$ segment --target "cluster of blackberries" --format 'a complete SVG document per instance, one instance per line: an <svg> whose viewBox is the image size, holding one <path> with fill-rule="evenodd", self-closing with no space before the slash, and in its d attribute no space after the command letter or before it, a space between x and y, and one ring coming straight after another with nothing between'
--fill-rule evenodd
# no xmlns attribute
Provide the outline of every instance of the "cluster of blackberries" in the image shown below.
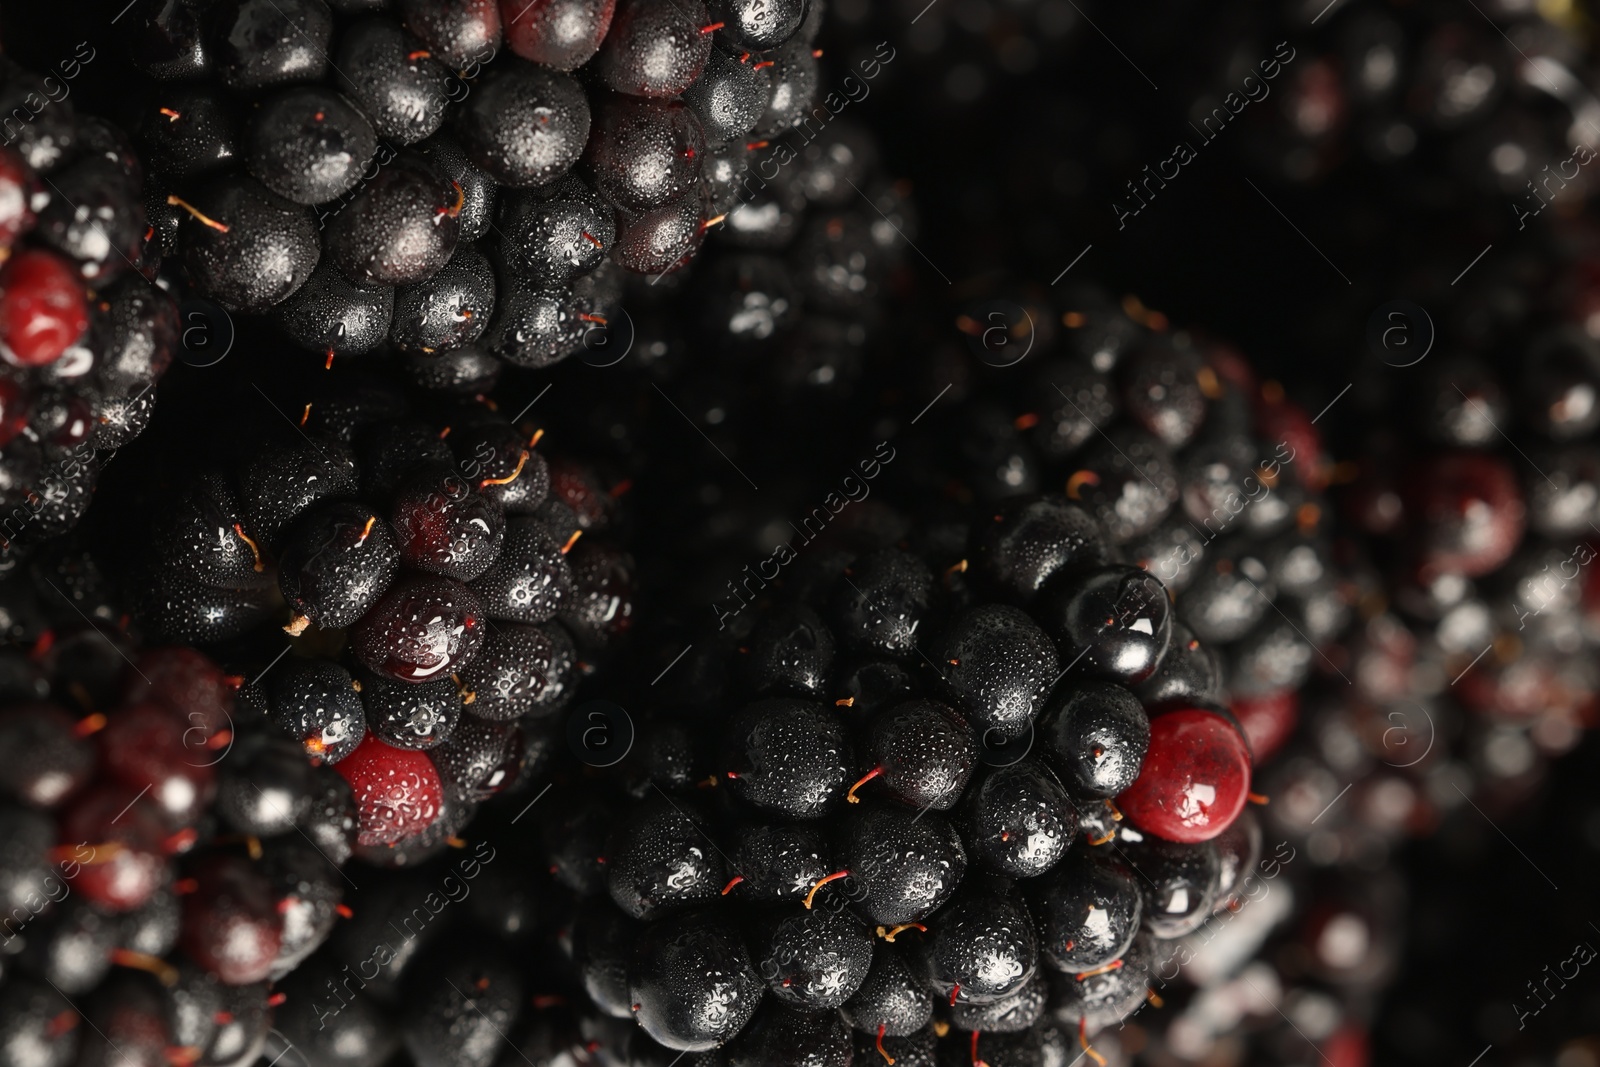
<svg viewBox="0 0 1600 1067"><path fill-rule="evenodd" d="M1475 307L1481 287L1440 308L1440 343L1452 346L1417 366L1370 377L1367 411L1421 410L1410 422L1374 423L1356 438L1362 474L1346 496L1345 509L1381 582L1383 612L1370 622L1353 652L1357 692L1372 719L1404 717L1419 743L1404 761L1426 777L1454 765L1474 789L1487 793L1531 794L1550 759L1574 747L1600 707L1600 679L1588 654L1597 640L1596 556L1600 556L1600 466L1593 433L1600 425L1588 399L1600 385L1600 349L1570 307L1559 307L1578 272L1563 264L1549 271L1557 306L1530 305L1487 329ZM1505 276L1491 268L1483 282L1504 294ZM1420 811L1432 808L1419 781L1415 803ZM1423 749L1430 738L1442 743L1425 763ZM1447 808L1461 799L1453 792L1435 800ZM1470 330L1472 343L1455 343Z"/></svg>
<svg viewBox="0 0 1600 1067"><path fill-rule="evenodd" d="M1294 694L1310 674L1311 638L1271 633L1284 616L1328 646L1350 612L1319 533L1326 472L1310 421L1271 387L1263 391L1234 354L1159 330L1152 315L1086 296L1051 315L1069 353L1055 366L1068 406L1038 404L1000 420L1013 450L1001 455L984 435L921 426L875 451L871 467L911 468L909 499L958 502L910 521L870 503L782 548L714 606L719 632L665 652L633 756L611 788L545 820L556 880L585 898L572 941L587 992L605 1014L639 1023L624 1063L669 1062L676 1049L709 1064L1008 1062L1055 1065L1145 1003L1191 933L1240 897L1261 856L1261 831L1246 809L1255 749L1276 749L1293 728ZM1045 492L1035 437L1059 457L1059 490ZM1221 544L1173 533L1192 509ZM1245 508L1246 477L1268 480Z"/></svg>
<svg viewBox="0 0 1600 1067"><path fill-rule="evenodd" d="M1260 834L1246 808L1252 763L1248 738L1228 710L1216 659L1182 624L1165 585L1126 558L1086 502L1029 494L976 510L976 521L929 514L919 526L879 511L777 555L782 594L722 603L719 632L699 639L658 678L630 760L585 800L547 814L543 831L556 880L584 899L571 939L587 992L604 1014L639 1023L622 1063L666 1063L682 1051L699 1064L991 1062L1041 1065L1070 1062L1091 1036L1144 1004L1165 947L1235 900L1259 859ZM891 444L876 451L876 464L906 463Z"/></svg>
<svg viewBox="0 0 1600 1067"><path fill-rule="evenodd" d="M93 48L64 64L57 75L39 78L4 60L0 73L0 285L0 552L59 536L73 526L88 506L104 453L119 448L143 431L155 400L154 386L172 360L179 333L177 308L170 296L149 281L156 265L145 253L146 220L141 204L143 167L118 129L96 118L79 116L69 101L70 81L93 56Z"/></svg>
<svg viewBox="0 0 1600 1067"><path fill-rule="evenodd" d="M413 862L438 848L470 819L479 801L509 783L543 748L547 718L569 701L579 679L631 623L633 582L629 558L605 543L620 493L584 466L544 458L541 430L517 424L478 400L418 411L387 381L335 374L279 435L244 433L234 453L195 473L184 451L179 466L146 461L128 507L150 506L147 537L113 536L132 543L132 601L136 623L161 639L206 645L264 675L246 694L305 754L337 767L355 786L363 818L359 843L375 862Z"/></svg>
<svg viewBox="0 0 1600 1067"><path fill-rule="evenodd" d="M148 203L163 247L179 255L196 290L230 310L267 311L297 344L330 355L385 349L411 354L490 353L518 366L542 367L573 354L606 322L618 296L618 267L658 277L689 262L713 225L770 181L758 172L758 150L808 116L819 78L813 47L823 6L798 0L703 1L625 0L621 3L418 2L325 4L322 0L231 0L199 9L188 4L141 2L131 15L133 62L157 81L137 125L155 177Z"/></svg>

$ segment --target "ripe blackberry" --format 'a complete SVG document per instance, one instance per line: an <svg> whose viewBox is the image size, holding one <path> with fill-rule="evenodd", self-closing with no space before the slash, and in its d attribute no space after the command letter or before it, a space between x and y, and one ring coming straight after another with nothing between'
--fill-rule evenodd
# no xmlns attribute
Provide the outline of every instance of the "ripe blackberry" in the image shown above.
<svg viewBox="0 0 1600 1067"><path fill-rule="evenodd" d="M345 773L356 796L361 855L373 862L416 863L433 854L471 818L480 802L548 761L547 722L570 702L583 675L625 634L634 594L631 563L604 543L615 505L589 472L563 465L555 492L581 509L581 514L552 498L552 474L531 423L514 424L479 400L416 406L396 385L339 367L310 371L303 430L280 433L275 400L229 430L241 444L223 470L193 478L161 456L123 477L121 506L134 509L151 499L176 499L179 506L150 525L149 538L109 537L134 574L136 620L165 639L205 643L262 680L258 695L264 716L301 754ZM172 424L173 460L180 464L190 425ZM248 825L263 816L245 795L236 816ZM580 543L594 562L575 568L568 559ZM165 429L151 447L168 445Z"/></svg>
<svg viewBox="0 0 1600 1067"><path fill-rule="evenodd" d="M72 528L90 501L103 452L121 447L145 428L154 400L154 388L172 360L179 337L177 306L168 294L148 281L156 265L146 254L141 170L120 134L97 118L79 115L63 98L21 125L0 156L0 321L0 548L8 556ZM43 100L41 82L9 64L3 76L6 93Z"/></svg>
<svg viewBox="0 0 1600 1067"><path fill-rule="evenodd" d="M269 312L295 344L326 356L395 349L437 356L418 379L449 389L460 353L482 338L491 353L515 365L541 367L592 347L619 309L619 294L597 274L605 263L653 276L688 266L710 230L729 217L739 185L769 185L757 168L784 166L816 134L808 128L819 83L812 49L822 5L724 5L714 17L703 4L572 2L332 5L306 0L275 9L263 0L236 0L202 16L161 4L139 6L128 48L135 67L150 78L136 124L152 170L155 237L183 261L195 292L234 312ZM751 133L770 142L793 129L797 144L765 153L737 145ZM594 75L582 83L571 73L581 66Z"/></svg>

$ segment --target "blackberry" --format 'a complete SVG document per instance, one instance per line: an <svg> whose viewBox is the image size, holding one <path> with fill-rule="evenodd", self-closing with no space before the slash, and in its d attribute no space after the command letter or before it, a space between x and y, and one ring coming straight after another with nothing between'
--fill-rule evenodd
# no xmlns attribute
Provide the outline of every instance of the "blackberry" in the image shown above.
<svg viewBox="0 0 1600 1067"><path fill-rule="evenodd" d="M652 276L684 268L734 205L730 193L768 161L730 146L753 131L771 141L809 118L819 82L810 43L818 28L821 5L733 6L713 17L703 4L562 2L515 5L486 0L451 5L297 2L275 8L264 0L235 0L203 15L163 4L139 5L126 51L145 83L136 123L152 174L151 219L159 247L183 260L193 291L232 312L269 313L293 343L325 357L395 350L435 355L417 380L450 390L463 352L482 339L491 353L515 365L543 367L591 347L621 305L605 264ZM138 252L144 227L123 226L130 258ZM722 147L716 178L704 173L710 146Z"/></svg>
<svg viewBox="0 0 1600 1067"><path fill-rule="evenodd" d="M154 402L154 387L172 362L180 332L176 302L150 281L158 263L146 250L142 171L120 134L99 119L79 114L63 98L17 129L0 155L0 247L6 258L0 277L0 548L8 556L70 530L88 506L105 451L120 448L144 429ZM43 100L43 83L8 63L3 75L6 97L30 98Z"/></svg>
<svg viewBox="0 0 1600 1067"><path fill-rule="evenodd" d="M356 836L355 807L332 769L314 766L291 745L294 773L285 775L260 757L273 740L235 694L241 682L192 649L141 646L126 628L73 617L35 639L31 667L40 683L35 700L0 700L0 728L8 739L0 780L7 809L0 873L16 972L7 981L6 1049L24 1062L45 1062L80 1048L81 1032L96 1035L84 1056L144 1055L144 1047L188 1049L197 1062L218 1063L253 1057L264 1046L277 1002L268 982L289 972L326 940L339 916L344 884L338 870ZM73 1002L46 1007L32 993L52 983ZM60 571L37 559L23 568L41 582ZM245 806L259 808L262 817L241 821Z"/></svg>
<svg viewBox="0 0 1600 1067"><path fill-rule="evenodd" d="M1333 558L1329 506L1321 494L1332 473L1305 415L1228 351L1171 331L1142 305L1075 293L1049 311L1031 303L1046 374L1027 363L1019 373L957 382L998 409L991 452L963 451L973 408L953 404L945 431L937 428L943 401L876 457L895 476L849 507L817 546L810 522L787 554L770 549L806 509L799 499L759 550L763 563L715 591L716 647L706 654L688 631L666 636L656 670L677 713L640 730L641 761L623 779L636 797L664 791L695 814L701 852L715 846L728 866L728 890L711 907L777 909L773 886L810 876L799 902L860 917L875 933L874 962L891 936L918 954L913 980L944 1023L976 1027L979 1056L1013 1039L1036 1055L1077 1031L1094 1047L1116 1047L1115 1022L1143 1007L1147 988L1188 1005L1188 983L1172 984L1170 962L1197 923L1225 924L1263 853L1248 831L1250 775L1220 768L1260 763L1281 746L1296 754L1311 743L1292 718L1305 682L1345 666L1343 641L1354 595ZM1211 773L1217 835L1167 843L1191 864L1168 870L1132 856L1135 844L1186 834L1167 795L1133 815L1141 790L1132 788L1147 763L1153 724L1164 734L1185 722L1191 712L1231 739L1227 757L1177 770L1176 781ZM1018 985L987 992L948 962L929 983L921 952L943 916L966 906L1024 916L1035 954L1031 978L1020 946ZM1083 476L1139 478L1092 427L1069 448L1040 411L1052 395L1061 425L1077 415L1047 383L1082 367L1105 378L1107 397L1130 416L1104 430L1149 440L1147 473L1172 485L1124 515ZM827 709L851 725L849 762L824 731L798 730L787 761L728 762L726 750L743 751L747 726L774 700ZM944 653L965 619L1014 613L1028 622L1035 656L997 655L995 675L958 688L951 659L983 667L982 647L967 658ZM1265 660L1252 650L1283 620L1278 611L1206 591L1195 575L1223 558L1260 561L1257 585L1303 632ZM800 821L816 840L778 843L763 823L797 814L744 791L744 771L759 764L786 797L814 787L818 814ZM1232 487L1276 459L1275 487L1244 509L1198 457L1229 458ZM911 726L902 749L891 731L907 704L946 705L931 741ZM942 788L917 793L923 760L954 772L956 803L935 809ZM749 391L705 389L686 410L736 410ZM702 423L741 468L755 451L745 435ZM1019 706L1014 742L979 718L990 707ZM1215 649L1190 623L1204 613L1233 627ZM971 1061L971 1029L935 1042L951 1060ZM858 1037L861 1051L893 1050L894 1035L874 1024ZM903 427L950 378L905 399ZM729 505L716 521L753 532L761 521ZM1102 903L1118 916L1110 929L1083 929ZM1152 381L1173 393L1176 417L1152 399ZM858 804L829 800L839 771ZM944 745L944 722L959 723L966 744ZM1167 889L1145 901L1141 869ZM883 500L908 502L912 522L890 513ZM1105 614L1091 620L1088 606L1105 587ZM1109 337L1130 369L1104 358ZM1275 904L1258 921L1282 921ZM906 1038L930 1020L907 1021ZM1190 521L1204 532L1177 537ZM1322 708L1301 717L1325 724Z"/></svg>
<svg viewBox="0 0 1600 1067"><path fill-rule="evenodd" d="M547 721L570 703L584 675L625 637L635 586L630 562L604 543L614 507L586 470L562 465L557 493L582 509L582 516L552 499L552 470L537 448L544 431L513 423L479 400L415 407L397 387L359 372L316 369L303 431L274 430L277 402L259 404L260 427L234 423L238 443L219 469L195 478L159 457L120 482L121 506L136 509L146 500L175 496L181 506L151 523L148 538L108 537L109 547L127 558L138 624L167 640L203 642L260 679L260 710L299 755L340 769L355 793L361 855L373 862L418 863L444 846L485 800L548 762ZM263 816L249 792L234 799L237 819L250 826ZM574 569L568 557L580 542L593 562ZM268 777L263 765L247 781Z"/></svg>

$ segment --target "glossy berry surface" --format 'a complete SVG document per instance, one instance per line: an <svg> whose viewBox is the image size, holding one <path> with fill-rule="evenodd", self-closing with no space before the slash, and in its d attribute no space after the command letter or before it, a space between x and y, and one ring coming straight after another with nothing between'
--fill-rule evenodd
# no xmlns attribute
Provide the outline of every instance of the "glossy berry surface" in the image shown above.
<svg viewBox="0 0 1600 1067"><path fill-rule="evenodd" d="M787 694L804 697L819 697L832 667L835 651L834 636L815 611L802 606L787 606L762 620L750 638L746 673L752 689L763 694Z"/></svg>
<svg viewBox="0 0 1600 1067"><path fill-rule="evenodd" d="M544 524L534 519L518 519L507 523L502 547L492 566L472 582L471 588L482 600L485 612L492 618L515 622L536 623L548 621L569 602L575 592L572 574L561 545L555 541Z"/></svg>
<svg viewBox="0 0 1600 1067"><path fill-rule="evenodd" d="M915 1033L928 1024L933 1012L933 999L925 987L920 972L920 961L914 959L909 940L877 945L873 952L871 966L865 978L843 1007L844 1017L859 1031L872 1035L883 1034L897 1037Z"/></svg>
<svg viewBox="0 0 1600 1067"><path fill-rule="evenodd" d="M492 57L501 40L501 14L498 0L462 0L446 4L432 3L427 0L403 0L397 5L403 25L442 61L453 67L461 67L474 60L484 62Z"/></svg>
<svg viewBox="0 0 1600 1067"><path fill-rule="evenodd" d="M680 5L666 0L619 0L597 62L597 73L605 85L619 92L644 97L670 97L678 95L697 79L704 67L712 47L711 35L703 29L711 24L704 2L697 0Z"/></svg>
<svg viewBox="0 0 1600 1067"><path fill-rule="evenodd" d="M329 261L354 284L400 286L423 282L442 269L454 253L459 235L459 216L465 197L458 183L442 176L424 156L404 152L384 167L329 224L326 242Z"/></svg>
<svg viewBox="0 0 1600 1067"><path fill-rule="evenodd" d="M354 104L339 95L319 88L306 87L287 90L269 99L254 118L243 154L246 168L272 191L298 204L316 204L335 199L354 186L376 151L377 139L369 122Z"/></svg>
<svg viewBox="0 0 1600 1067"><path fill-rule="evenodd" d="M724 920L692 914L651 926L637 943L627 974L635 1021L657 1042L672 1050L709 1051L739 1032L754 1014L765 988L754 968L738 932Z"/></svg>
<svg viewBox="0 0 1600 1067"><path fill-rule="evenodd" d="M866 893L859 904L873 920L890 926L921 921L950 899L959 887L967 865L967 858L957 833L942 816L929 813L923 815L897 806L883 805L851 813L844 827L836 859Z"/></svg>
<svg viewBox="0 0 1600 1067"><path fill-rule="evenodd" d="M1188 934L1209 918L1221 891L1222 862L1217 846L1211 841L1189 844L1166 841L1153 837L1137 842L1123 836L1122 856L1135 872L1144 901L1141 914L1144 925L1157 937L1170 939Z"/></svg>
<svg viewBox="0 0 1600 1067"><path fill-rule="evenodd" d="M1069 662L1076 661L1075 671L1127 685L1139 684L1157 670L1170 645L1172 625L1170 600L1158 579L1139 568L1112 567L1097 571L1080 582L1068 580L1047 592L1041 609Z"/></svg>
<svg viewBox="0 0 1600 1067"><path fill-rule="evenodd" d="M915 655L915 648L934 610L934 579L926 565L912 555L896 550L883 550L855 562L835 593L832 617L846 647L857 652L898 658Z"/></svg>
<svg viewBox="0 0 1600 1067"><path fill-rule="evenodd" d="M975 608L957 620L943 639L938 656L943 685L955 704L979 730L993 730L1005 739L1021 735L1038 713L1059 670L1056 650L1047 636L1029 616L1016 609L998 604Z"/></svg>
<svg viewBox="0 0 1600 1067"><path fill-rule="evenodd" d="M1029 878L1042 874L1059 862L1073 842L1078 823L1075 805L1066 790L1047 767L1028 759L989 772L973 792L969 812L972 848L976 857L992 868L1012 877Z"/></svg>
<svg viewBox="0 0 1600 1067"><path fill-rule="evenodd" d="M577 651L567 630L559 624L536 626L503 623L495 625L483 646L460 676L473 695L472 713L476 718L504 722L524 716L543 716L563 706L572 697L577 681Z"/></svg>
<svg viewBox="0 0 1600 1067"><path fill-rule="evenodd" d="M341 35L335 61L339 73L335 82L340 91L348 95L368 118L377 137L400 146L414 145L441 129L450 98L447 81L450 71L437 59L391 20L371 18L358 21Z"/></svg>
<svg viewBox="0 0 1600 1067"><path fill-rule="evenodd" d="M463 148L472 162L505 186L528 187L548 182L566 171L579 158L589 135L591 115L588 99L575 81L566 74L524 63L493 70L465 103L456 128Z"/></svg>
<svg viewBox="0 0 1600 1067"><path fill-rule="evenodd" d="M918 809L948 810L960 799L977 762L977 747L967 726L950 707L931 700L916 700L892 707L873 717L868 727L866 758L872 762L866 772L881 779L883 787L899 802Z"/></svg>
<svg viewBox="0 0 1600 1067"><path fill-rule="evenodd" d="M853 914L819 908L785 915L774 923L755 962L773 997L806 1011L825 1011L837 1008L856 992L867 975L875 950L871 931Z"/></svg>
<svg viewBox="0 0 1600 1067"><path fill-rule="evenodd" d="M229 310L258 311L284 300L308 280L322 253L312 212L279 196L252 178L231 175L218 178L194 194L179 219L179 240L184 261L211 298Z"/></svg>
<svg viewBox="0 0 1600 1067"><path fill-rule="evenodd" d="M451 679L413 685L380 678L370 678L362 683L361 700L368 727L379 739L394 747L429 751L449 740L463 711L463 696Z"/></svg>
<svg viewBox="0 0 1600 1067"><path fill-rule="evenodd" d="M400 555L409 566L467 582L478 577L496 560L506 533L505 516L497 504L477 492L447 466L422 468L400 486L389 516L397 536Z"/></svg>
<svg viewBox="0 0 1600 1067"><path fill-rule="evenodd" d="M1078 795L1097 797L1115 796L1133 784L1143 763L1150 738L1150 722L1139 700L1125 688L1110 683L1084 682L1060 690L1040 720L1041 738L1051 763L1063 774L1066 782Z"/></svg>
<svg viewBox="0 0 1600 1067"><path fill-rule="evenodd" d="M338 764L338 772L350 785L361 821L356 843L363 845L390 845L425 830L439 815L442 789L438 773L429 757L421 752L399 749L368 735L352 753Z"/></svg>
<svg viewBox="0 0 1600 1067"><path fill-rule="evenodd" d="M400 556L388 525L357 502L332 502L309 509L288 532L279 560L279 584L286 602L296 614L323 628L343 628L354 624L381 596L399 568Z"/></svg>
<svg viewBox="0 0 1600 1067"><path fill-rule="evenodd" d="M338 763L353 752L365 737L366 727L358 688L349 673L335 663L303 660L286 663L268 678L266 687L270 704L270 716L279 730L302 745L307 754L330 763Z"/></svg>
<svg viewBox="0 0 1600 1067"><path fill-rule="evenodd" d="M1109 562L1109 552L1096 522L1084 509L1067 501L1047 498L1014 501L997 509L992 523L979 523L976 533L977 562L981 570L1002 588L1025 600L1032 599L1051 576L1064 569L1089 567Z"/></svg>
<svg viewBox="0 0 1600 1067"><path fill-rule="evenodd" d="M390 341L400 350L430 353L455 351L476 341L487 328L495 307L496 287L494 272L487 260L470 246L458 245L456 252L440 271L424 281L397 292Z"/></svg>
<svg viewBox="0 0 1600 1067"><path fill-rule="evenodd" d="M837 714L823 706L792 699L771 699L748 706L730 724L723 752L730 788L739 798L759 810L795 819L815 818L843 804L854 762L853 747Z"/></svg>
<svg viewBox="0 0 1600 1067"><path fill-rule="evenodd" d="M597 189L612 202L629 211L639 213L680 201L696 184L706 151L704 132L692 110L676 101L652 101L620 97L606 101L595 111L595 133L585 158Z"/></svg>
<svg viewBox="0 0 1600 1067"><path fill-rule="evenodd" d="M1230 723L1215 713L1187 708L1159 716L1150 724L1150 743L1138 779L1118 797L1118 806L1140 827L1172 842L1193 843L1209 840L1224 831L1242 811L1250 789L1251 757L1243 739Z"/></svg>
<svg viewBox="0 0 1600 1067"><path fill-rule="evenodd" d="M733 865L745 880L734 890L740 894L767 900L803 900L817 882L834 871L829 842L821 828L803 823L781 824L751 826L739 837Z"/></svg>
<svg viewBox="0 0 1600 1067"><path fill-rule="evenodd" d="M950 1003L988 1004L1017 992L1035 971L1038 950L1033 923L1020 900L984 895L958 901L942 911L927 940L921 943L928 979L938 994Z"/></svg>
<svg viewBox="0 0 1600 1067"><path fill-rule="evenodd" d="M1075 852L1037 883L1028 885L1035 914L1039 923L1039 952L1057 970L1070 974L1084 972L1106 965L1126 952L1140 928L1142 897L1132 872L1118 860L1103 860L1084 849Z"/></svg>
<svg viewBox="0 0 1600 1067"><path fill-rule="evenodd" d="M655 919L676 908L717 897L726 881L721 855L707 847L705 831L685 809L656 796L625 818L607 846L608 890L619 908L636 919Z"/></svg>
<svg viewBox="0 0 1600 1067"><path fill-rule="evenodd" d="M483 610L476 595L464 585L446 578L414 577L397 582L356 625L351 634L353 650L366 667L401 682L418 683L443 677L465 666L482 642L485 634Z"/></svg>

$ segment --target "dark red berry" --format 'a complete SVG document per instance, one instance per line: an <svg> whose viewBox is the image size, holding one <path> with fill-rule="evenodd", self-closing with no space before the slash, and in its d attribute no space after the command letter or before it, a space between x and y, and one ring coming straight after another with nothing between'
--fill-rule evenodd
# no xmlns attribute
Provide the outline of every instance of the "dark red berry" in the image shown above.
<svg viewBox="0 0 1600 1067"><path fill-rule="evenodd" d="M1409 494L1415 511L1418 560L1425 580L1448 572L1474 578L1492 572L1509 559L1523 536L1525 519L1523 497L1515 475L1508 462L1496 456L1479 453L1456 452L1429 458L1413 476Z"/></svg>
<svg viewBox="0 0 1600 1067"><path fill-rule="evenodd" d="M614 15L616 0L500 0L500 9L507 43L512 51L523 58L560 70L574 70L592 58L606 37Z"/></svg>
<svg viewBox="0 0 1600 1067"><path fill-rule="evenodd" d="M1214 712L1186 708L1159 716L1151 723L1149 745L1138 779L1117 798L1118 807L1143 830L1171 841L1190 843L1209 840L1224 831L1245 807L1250 787L1251 757L1243 738L1229 722Z"/></svg>
<svg viewBox="0 0 1600 1067"><path fill-rule="evenodd" d="M425 752L395 748L369 734L351 755L340 761L336 768L350 785L360 817L357 844L366 846L395 844L428 828L440 814L443 789L436 766Z"/></svg>
<svg viewBox="0 0 1600 1067"><path fill-rule="evenodd" d="M215 773L204 754L198 755L185 745L185 736L191 725L182 718L157 704L147 703L115 712L98 736L105 772L123 784L145 793L164 813L173 827L193 825L210 802L215 789Z"/></svg>
<svg viewBox="0 0 1600 1067"><path fill-rule="evenodd" d="M703 0L619 0L613 22L604 42L596 66L601 81L610 88L636 96L671 97L679 95L697 79L704 68L712 48L712 23Z"/></svg>
<svg viewBox="0 0 1600 1067"><path fill-rule="evenodd" d="M42 366L55 362L88 328L87 296L77 273L64 260L50 252L29 249L14 255L0 272L0 346L0 352L13 364L30 367Z"/></svg>
<svg viewBox="0 0 1600 1067"><path fill-rule="evenodd" d="M61 839L71 843L70 858L82 866L73 885L89 899L106 910L117 912L135 909L149 899L167 877L162 846L168 831L158 806L138 789L106 782L79 797L67 810L61 821Z"/></svg>
<svg viewBox="0 0 1600 1067"><path fill-rule="evenodd" d="M188 956L227 985L243 985L267 979L279 951L284 921L266 874L246 857L218 853L203 858L187 875L194 880L195 891L185 895L180 945Z"/></svg>

